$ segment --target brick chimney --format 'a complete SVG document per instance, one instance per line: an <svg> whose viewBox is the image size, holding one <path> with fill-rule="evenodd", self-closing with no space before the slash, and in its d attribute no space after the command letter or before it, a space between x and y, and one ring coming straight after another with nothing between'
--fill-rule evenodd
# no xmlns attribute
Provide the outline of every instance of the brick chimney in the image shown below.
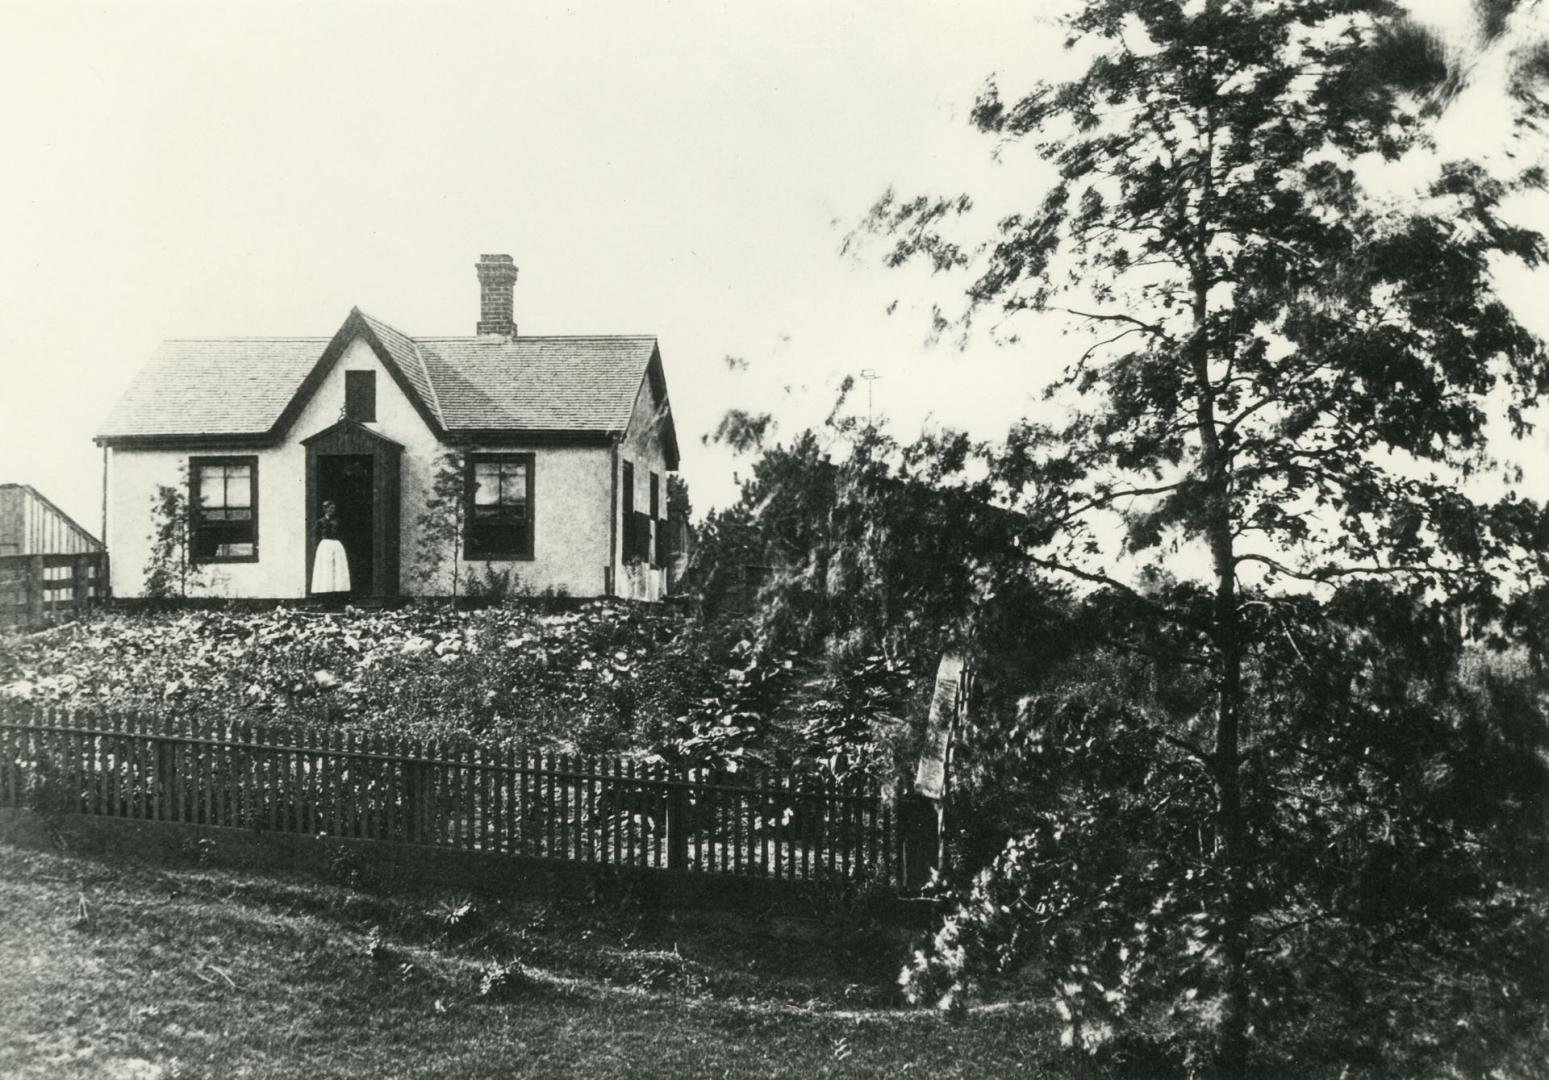
<svg viewBox="0 0 1549 1080"><path fill-rule="evenodd" d="M513 288L518 272L510 254L483 254L475 266L480 284L480 318L477 324L477 334L516 337L516 325L514 319Z"/></svg>

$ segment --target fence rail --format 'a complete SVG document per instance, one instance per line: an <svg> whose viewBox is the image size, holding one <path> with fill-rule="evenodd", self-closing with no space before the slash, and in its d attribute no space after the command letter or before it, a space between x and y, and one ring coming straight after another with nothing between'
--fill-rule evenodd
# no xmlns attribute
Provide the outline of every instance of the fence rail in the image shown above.
<svg viewBox="0 0 1549 1080"><path fill-rule="evenodd" d="M0 555L0 628L12 627L31 628L79 616L90 606L107 597L107 555L101 551L71 554L19 555Z"/></svg>
<svg viewBox="0 0 1549 1080"><path fill-rule="evenodd" d="M241 725L191 725L161 719L78 715L61 708L0 716L0 807L6 807L390 841L619 866L759 876L777 880L864 879L887 885L903 884L903 848L892 805L876 790L817 777L767 773L718 774L626 759L559 755L465 741L419 741Z"/></svg>

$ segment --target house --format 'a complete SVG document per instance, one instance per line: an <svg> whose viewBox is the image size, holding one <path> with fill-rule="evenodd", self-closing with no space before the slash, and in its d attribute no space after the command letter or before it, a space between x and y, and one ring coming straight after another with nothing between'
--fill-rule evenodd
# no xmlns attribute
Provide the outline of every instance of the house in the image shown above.
<svg viewBox="0 0 1549 1080"><path fill-rule="evenodd" d="M413 337L354 308L331 338L228 338L166 341L137 375L96 436L106 455L106 533L116 597L143 596L157 493L164 486L188 492L188 555L194 572L190 595L299 599L313 593L311 577L323 505L333 503L355 596L446 595L456 566L459 582L508 573L525 589L655 600L665 592L667 473L678 469L679 454L660 350L653 336L521 336L512 309L517 269L509 255L483 255L477 265L481 316L473 337ZM450 521L452 540L433 526Z"/></svg>

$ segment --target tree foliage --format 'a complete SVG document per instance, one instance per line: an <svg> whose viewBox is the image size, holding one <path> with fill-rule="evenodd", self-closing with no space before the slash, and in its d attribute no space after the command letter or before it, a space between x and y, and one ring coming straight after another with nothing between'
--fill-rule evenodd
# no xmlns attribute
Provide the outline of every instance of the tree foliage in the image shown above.
<svg viewBox="0 0 1549 1080"><path fill-rule="evenodd" d="M1503 416L1516 436L1549 385L1544 349L1495 294L1492 270L1502 259L1537 266L1547 254L1543 238L1502 215L1508 187L1471 162L1445 163L1413 198L1395 201L1369 190L1366 170L1429 147L1427 91L1447 72L1387 0L1089 0L1069 21L1070 39L1093 57L1079 77L1007 101L992 84L973 107L972 122L1001 143L1033 142L1058 175L1038 207L1005 218L978 248L953 232L973 206L967 197L881 200L865 227L893 238L888 263L925 259L938 269L975 266L966 319L987 311L1059 315L1090 335L1090 345L1049 387L1070 422L1020 424L990 471L992 489L1026 514L1022 537L1036 566L1123 596L1174 663L1199 673L1192 713L1136 742L1117 706L1083 706L1093 745L1194 763L1170 808L1180 831L1157 839L1158 897L1187 896L1161 919L1175 939L1185 909L1198 918L1200 953L1218 966L1202 994L1220 1076L1247 1074L1250 1029L1264 1031L1263 985L1274 976L1264 953L1296 894L1283 862L1315 825L1296 814L1309 763L1284 745L1291 723L1281 644L1338 624L1334 586L1345 596L1384 581L1399 605L1440 597L1487 620L1500 616L1503 594L1542 581L1543 509L1522 499L1477 497L1465 482L1500 473L1485 441L1491 416ZM1342 799L1358 797L1371 730L1347 743L1338 729L1316 733ZM1081 830L1148 836L1093 786ZM1426 656L1420 623L1392 624L1372 640ZM1298 694L1319 686L1320 672L1294 668ZM1325 631L1344 650L1363 640L1353 630ZM1197 552L1201 585L1187 581ZM1438 716L1436 701L1410 712Z"/></svg>
<svg viewBox="0 0 1549 1080"><path fill-rule="evenodd" d="M701 535L692 581L710 614L746 609L757 642L762 648L799 650L847 664L877 652L918 670L931 670L942 649L979 638L983 621L1016 606L1025 625L1005 639L1025 641L1059 591L1034 578L1016 542L1025 520L994 504L987 447L953 431L926 435L902 445L883 429L832 416L826 426L767 449L755 460L735 505L709 515Z"/></svg>

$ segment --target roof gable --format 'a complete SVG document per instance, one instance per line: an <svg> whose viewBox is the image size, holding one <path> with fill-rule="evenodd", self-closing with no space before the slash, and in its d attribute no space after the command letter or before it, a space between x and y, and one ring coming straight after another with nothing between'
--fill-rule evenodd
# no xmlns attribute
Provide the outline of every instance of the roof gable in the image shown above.
<svg viewBox="0 0 1549 1080"><path fill-rule="evenodd" d="M329 342L276 421L270 433L274 438L283 437L334 365L357 337L364 340L427 425L438 437L444 434L443 426L433 410L434 397L430 390L423 364L413 341L390 326L367 316L356 306Z"/></svg>

